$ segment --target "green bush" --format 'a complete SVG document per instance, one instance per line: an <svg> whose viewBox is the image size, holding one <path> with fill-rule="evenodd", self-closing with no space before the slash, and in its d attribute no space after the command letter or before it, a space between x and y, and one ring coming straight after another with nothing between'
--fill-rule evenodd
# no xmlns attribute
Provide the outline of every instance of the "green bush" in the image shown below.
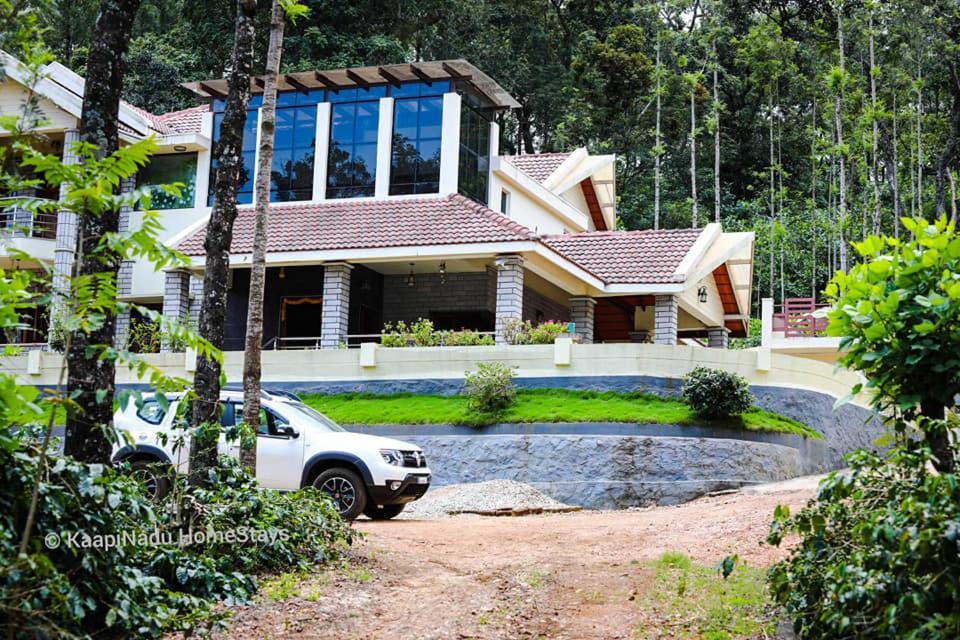
<svg viewBox="0 0 960 640"><path fill-rule="evenodd" d="M788 559L776 565L770 573L771 594L795 621L794 626L800 636L811 640L841 638L953 639L960 637L960 548L960 489L956 475L931 472L932 456L927 448L897 448L889 458L863 451L850 456L850 474L834 473L822 482L817 499L792 518L785 507L778 507L768 541L778 545L792 532L802 537Z"/></svg>
<svg viewBox="0 0 960 640"><path fill-rule="evenodd" d="M511 319L504 322L503 332L507 343L515 345L544 344L553 344L558 336L568 333L568 324L548 321L535 325L528 320L524 321L516 319Z"/></svg>
<svg viewBox="0 0 960 640"><path fill-rule="evenodd" d="M467 406L470 411L488 415L498 415L516 401L516 389L511 379L516 375L515 369L498 362L493 363L479 363L477 372L466 372L465 379L464 393L468 398Z"/></svg>
<svg viewBox="0 0 960 640"><path fill-rule="evenodd" d="M434 328L433 322L427 319L420 318L409 326L404 321L399 321L395 324L389 323L385 324L381 334L381 346L388 347L429 346L468 346L491 345L495 344L493 337L473 330L449 331L441 331Z"/></svg>
<svg viewBox="0 0 960 640"><path fill-rule="evenodd" d="M18 550L39 460L37 450L10 432L0 433L0 568L0 633L11 638L58 637L157 637L173 632L193 632L219 624L226 614L216 603L247 602L257 590L257 573L282 571L332 559L350 539L350 529L336 514L330 502L312 489L285 494L260 488L232 459L222 458L210 489L187 488L178 479L166 503L153 504L144 493L140 483L108 466L82 464L67 458L56 458L41 485L36 524L25 555ZM183 532L239 530L241 526L251 533L247 542L177 544ZM112 538L118 543L107 550L82 547L83 541ZM45 541L52 533L60 536L61 544L53 548ZM81 549L67 542L73 532Z"/></svg>
<svg viewBox="0 0 960 640"><path fill-rule="evenodd" d="M701 417L712 419L721 419L742 414L753 405L754 398L750 392L748 382L740 375L722 370L703 367L698 367L685 376L682 391L683 396L692 409Z"/></svg>

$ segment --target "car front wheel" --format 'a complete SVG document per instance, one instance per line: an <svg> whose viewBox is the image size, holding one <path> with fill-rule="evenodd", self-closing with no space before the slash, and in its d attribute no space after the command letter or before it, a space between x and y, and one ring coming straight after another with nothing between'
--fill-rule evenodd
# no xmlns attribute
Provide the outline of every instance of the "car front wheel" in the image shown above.
<svg viewBox="0 0 960 640"><path fill-rule="evenodd" d="M142 482L149 497L155 501L162 499L169 492L171 484L171 470L169 465L155 460L137 460L130 464L130 475L139 481Z"/></svg>
<svg viewBox="0 0 960 640"><path fill-rule="evenodd" d="M381 506L374 504L369 504L363 513L372 520L386 520L394 518L402 512L406 505L402 504L385 505Z"/></svg>
<svg viewBox="0 0 960 640"><path fill-rule="evenodd" d="M314 481L313 486L329 496L333 502L340 516L346 520L353 520L363 513L367 503L366 492L362 481L356 473L348 469L342 468L333 468L320 473Z"/></svg>

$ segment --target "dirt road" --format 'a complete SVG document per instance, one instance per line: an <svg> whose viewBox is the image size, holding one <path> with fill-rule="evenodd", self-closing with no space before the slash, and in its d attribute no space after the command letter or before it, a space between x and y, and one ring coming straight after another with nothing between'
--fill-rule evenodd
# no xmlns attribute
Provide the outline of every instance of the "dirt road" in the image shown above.
<svg viewBox="0 0 960 640"><path fill-rule="evenodd" d="M292 589L291 598L282 593L237 611L229 638L446 639L472 638L493 639L507 638L606 639L634 638L645 623L637 602L651 586L649 562L667 551L681 551L697 562L713 565L732 552L752 566L767 566L781 557L785 551L758 544L765 537L774 506L781 503L800 508L814 493L809 483L754 493L742 493L706 498L676 507L660 507L640 511L588 512L508 518L459 517L428 521L356 522L357 529L367 534L349 568L308 577Z"/></svg>

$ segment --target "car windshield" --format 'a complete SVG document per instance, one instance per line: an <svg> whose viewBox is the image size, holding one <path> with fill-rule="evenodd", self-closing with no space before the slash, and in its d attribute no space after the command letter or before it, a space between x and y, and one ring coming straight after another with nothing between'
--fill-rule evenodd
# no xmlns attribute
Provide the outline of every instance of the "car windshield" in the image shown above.
<svg viewBox="0 0 960 640"><path fill-rule="evenodd" d="M316 423L329 431L338 432L342 432L346 430L326 416L305 404L301 402L290 401L283 403L283 406L288 407L306 416Z"/></svg>

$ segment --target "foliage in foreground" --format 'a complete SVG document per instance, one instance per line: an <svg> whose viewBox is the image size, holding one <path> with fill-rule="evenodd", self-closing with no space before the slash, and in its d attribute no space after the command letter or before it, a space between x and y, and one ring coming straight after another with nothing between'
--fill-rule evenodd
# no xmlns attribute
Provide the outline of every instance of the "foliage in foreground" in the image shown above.
<svg viewBox="0 0 960 640"><path fill-rule="evenodd" d="M643 393L626 393L560 389L518 389L516 403L494 418L506 422L524 423L539 422L612 422L658 424L703 424L687 404L678 399L660 397ZM466 396L400 394L357 394L307 395L303 398L306 403L343 424L457 424L480 427L489 424L490 416L468 411ZM736 429L789 433L817 439L822 437L815 430L795 420L754 407L739 416L725 420L711 421L711 425Z"/></svg>
<svg viewBox="0 0 960 640"><path fill-rule="evenodd" d="M800 533L801 541L789 558L773 567L770 580L773 597L795 621L795 630L807 639L850 638L950 639L960 637L960 547L960 491L955 474L939 474L930 469L931 453L923 447L896 448L889 458L863 451L851 455L851 473L834 473L821 483L818 499L792 517L784 506L777 509L767 542L779 545L789 533Z"/></svg>
<svg viewBox="0 0 960 640"><path fill-rule="evenodd" d="M458 331L447 331L435 329L431 320L421 318L409 325L400 320L395 324L389 323L385 324L381 333L381 347L401 347L416 346L420 347L443 346L467 346L494 345L494 336L480 334L480 332L466 329Z"/></svg>
<svg viewBox="0 0 960 640"><path fill-rule="evenodd" d="M494 417L498 416L515 402L517 392L512 380L516 375L516 369L498 362L488 363L480 362L476 372L466 372L463 393L468 398L466 407L469 411Z"/></svg>
<svg viewBox="0 0 960 640"><path fill-rule="evenodd" d="M749 390L749 384L743 376L722 370L698 366L684 378L682 393L692 410L700 416L710 419L722 419L743 414L752 406L755 399Z"/></svg>
<svg viewBox="0 0 960 640"><path fill-rule="evenodd" d="M726 579L717 569L695 564L687 555L669 551L652 563L654 577L652 585L637 601L646 622L638 628L635 638L692 637L714 640L768 637L772 631L772 621L767 603L768 599L764 570L738 564Z"/></svg>
<svg viewBox="0 0 960 640"><path fill-rule="evenodd" d="M329 501L311 489L285 494L263 489L231 459L222 458L210 490L176 484L170 499L177 503L152 504L138 482L107 466L85 464L58 457L42 483L36 531L25 554L18 555L17 543L25 520L32 481L37 471L37 451L21 439L5 434L0 437L0 632L6 637L155 637L174 631L197 631L220 623L226 614L214 604L247 602L257 590L256 574L306 566L331 560L351 540L350 528L338 518ZM246 531L247 541L178 544L196 533ZM112 539L117 543L109 549L81 548L85 545ZM60 535L60 545L51 549L46 541L51 534ZM68 542L71 533L77 546Z"/></svg>

